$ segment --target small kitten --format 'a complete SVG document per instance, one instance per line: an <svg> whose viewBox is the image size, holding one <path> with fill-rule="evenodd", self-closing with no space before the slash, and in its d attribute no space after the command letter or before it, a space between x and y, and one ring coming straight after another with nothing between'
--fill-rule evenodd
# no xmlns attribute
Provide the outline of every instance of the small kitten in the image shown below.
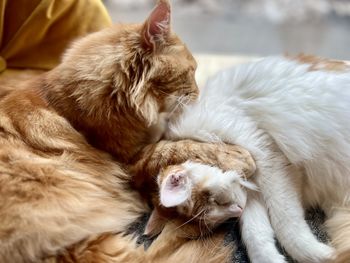
<svg viewBox="0 0 350 263"><path fill-rule="evenodd" d="M243 148L236 145L202 143L189 140L175 141L163 141L150 145L145 148L137 155L133 164L129 169L130 173L134 174L134 185L146 198L151 199L154 208L146 227L145 234L153 236L161 232L165 224L174 217L181 217L185 222L194 220L206 225L203 229L212 228L229 218L239 216L245 204L245 188L255 189L254 185L245 180L253 175L256 169L255 162L249 152ZM208 233L197 227L197 233L194 229L191 234L197 236Z"/></svg>
<svg viewBox="0 0 350 263"><path fill-rule="evenodd" d="M256 190L255 185L245 180L245 175L235 170L231 170L224 172L217 167L210 166L202 163L188 161L179 165L169 166L161 171L157 178L157 182L159 187L159 202L161 206L166 208L175 207L178 214L183 217L198 221L206 227L212 229L230 218L240 217L245 206L246 202L247 194L245 189ZM145 234L154 234L149 226L155 223L152 220L154 216L154 211L145 230Z"/></svg>
<svg viewBox="0 0 350 263"><path fill-rule="evenodd" d="M258 187L260 192L248 192L247 204L241 217L242 235L252 262L263 263L281 263L287 260L276 250L274 235L290 255L300 262L326 262L334 259L334 249L316 240L304 219L304 207L319 206L324 209L328 218L327 224L333 245L343 258L350 254L350 230L348 222L350 217L350 164L350 121L350 67L345 62L322 59L303 55L296 58L276 57L267 58L223 71L211 78L201 93L199 101L186 107L180 118L172 123L168 137L173 139L190 138L201 141L220 141L240 145L251 152L256 162L257 168L255 175L251 177ZM348 262L344 261L339 255L339 262Z"/></svg>

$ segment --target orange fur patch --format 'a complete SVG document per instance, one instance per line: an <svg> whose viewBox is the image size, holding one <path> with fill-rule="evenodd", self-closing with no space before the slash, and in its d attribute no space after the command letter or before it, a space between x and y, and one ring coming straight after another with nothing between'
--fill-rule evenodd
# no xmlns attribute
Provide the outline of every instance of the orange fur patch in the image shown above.
<svg viewBox="0 0 350 263"><path fill-rule="evenodd" d="M350 69L350 66L346 62L337 60L333 60L319 57L311 55L300 54L300 55L293 57L287 57L300 63L305 64L310 64L309 71L322 71L341 72L346 71Z"/></svg>

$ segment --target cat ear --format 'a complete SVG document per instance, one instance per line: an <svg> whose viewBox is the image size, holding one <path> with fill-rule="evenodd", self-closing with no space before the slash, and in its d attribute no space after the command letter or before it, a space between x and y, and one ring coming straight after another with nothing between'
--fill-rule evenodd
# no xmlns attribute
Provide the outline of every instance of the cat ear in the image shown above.
<svg viewBox="0 0 350 263"><path fill-rule="evenodd" d="M165 225L167 220L161 215L160 214L157 208L154 208L148 221L145 228L144 234L148 236L153 237L159 234L163 229Z"/></svg>
<svg viewBox="0 0 350 263"><path fill-rule="evenodd" d="M156 7L153 10L148 18L145 22L142 29L142 40L145 47L149 49L155 50L159 44L163 43L170 34L170 21L171 11L170 4L168 0L159 0Z"/></svg>
<svg viewBox="0 0 350 263"><path fill-rule="evenodd" d="M160 194L160 203L165 207L173 207L179 205L183 203L190 198L191 194L191 183L187 173L183 170L170 171L170 172L163 181L161 185Z"/></svg>

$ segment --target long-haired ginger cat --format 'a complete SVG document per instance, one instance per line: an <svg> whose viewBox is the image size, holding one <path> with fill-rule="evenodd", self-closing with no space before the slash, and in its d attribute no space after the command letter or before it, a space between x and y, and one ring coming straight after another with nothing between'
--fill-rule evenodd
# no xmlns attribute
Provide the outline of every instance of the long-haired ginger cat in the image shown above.
<svg viewBox="0 0 350 263"><path fill-rule="evenodd" d="M90 35L75 42L65 54L61 64L49 72L19 88L1 94L0 107L0 262L38 262L43 258L94 234L122 230L146 209L136 192L130 191L126 182L129 176L116 161L125 162L145 145L158 139L162 132L163 121L161 115L172 110L179 99L193 100L198 93L194 77L196 63L187 48L170 29L170 4L164 0L160 2L142 25L120 25ZM112 153L113 158L102 150Z"/></svg>

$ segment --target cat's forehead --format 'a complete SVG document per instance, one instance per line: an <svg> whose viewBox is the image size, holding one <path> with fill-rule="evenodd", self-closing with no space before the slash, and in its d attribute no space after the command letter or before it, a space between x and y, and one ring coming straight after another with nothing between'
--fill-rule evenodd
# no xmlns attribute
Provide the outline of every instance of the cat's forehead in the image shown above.
<svg viewBox="0 0 350 263"><path fill-rule="evenodd" d="M176 34L173 34L171 37L170 45L169 45L163 50L164 54L171 55L176 55L174 58L178 59L180 61L185 62L189 64L194 68L198 67L197 66L197 63L195 59L190 51L186 45L180 40Z"/></svg>

